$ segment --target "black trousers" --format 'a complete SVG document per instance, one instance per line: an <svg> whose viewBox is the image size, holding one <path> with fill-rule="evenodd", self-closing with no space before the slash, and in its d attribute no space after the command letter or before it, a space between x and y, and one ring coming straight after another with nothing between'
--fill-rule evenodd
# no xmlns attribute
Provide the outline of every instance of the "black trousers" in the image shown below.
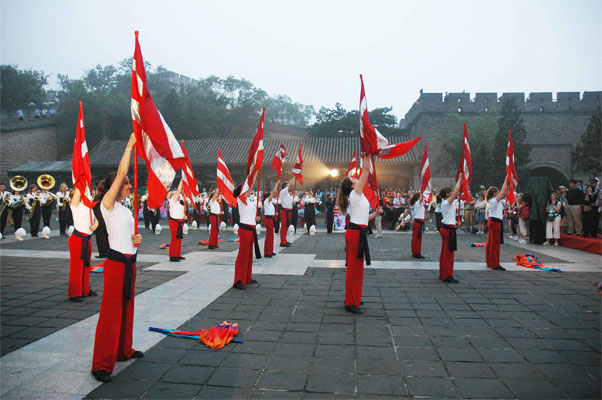
<svg viewBox="0 0 602 400"><path fill-rule="evenodd" d="M327 229L327 233L331 234L333 229L334 219L334 213L332 212L333 213L328 212L327 214L326 221Z"/></svg>
<svg viewBox="0 0 602 400"><path fill-rule="evenodd" d="M150 229L149 228L151 225L152 210L151 212L145 204L143 208L143 215L144 225L146 229Z"/></svg>
<svg viewBox="0 0 602 400"><path fill-rule="evenodd" d="M6 225L8 217L9 209L8 207L5 207L5 209L0 216L0 235L1 233L4 237L4 232Z"/></svg>
<svg viewBox="0 0 602 400"><path fill-rule="evenodd" d="M23 213L26 207L22 206L12 210L12 215L14 230L20 229L22 227L22 223Z"/></svg>
<svg viewBox="0 0 602 400"><path fill-rule="evenodd" d="M42 217L44 226L50 226L50 222L52 214L52 210L53 206L52 204L47 206L41 207Z"/></svg>
<svg viewBox="0 0 602 400"><path fill-rule="evenodd" d="M151 212L151 221L150 219L152 229L154 233L157 224L159 224L160 218L160 210L158 209L157 208L156 213L152 211Z"/></svg>
<svg viewBox="0 0 602 400"><path fill-rule="evenodd" d="M29 224L30 222L30 232L33 237L37 237L38 235L39 230L40 226L40 220L42 216L42 213L40 208L38 204L34 210L34 212L30 219Z"/></svg>
<svg viewBox="0 0 602 400"><path fill-rule="evenodd" d="M60 231L60 235L65 235L69 224L69 218L70 214L69 211L69 207L67 204L67 206L63 211L62 206L59 210L59 219Z"/></svg>
<svg viewBox="0 0 602 400"><path fill-rule="evenodd" d="M599 220L599 216L596 210L594 210L587 212L583 212L583 237L589 237L593 238L597 237L598 226Z"/></svg>
<svg viewBox="0 0 602 400"><path fill-rule="evenodd" d="M292 219L291 223L294 227L294 232L296 233L297 228L298 216L298 208L295 204L292 209Z"/></svg>

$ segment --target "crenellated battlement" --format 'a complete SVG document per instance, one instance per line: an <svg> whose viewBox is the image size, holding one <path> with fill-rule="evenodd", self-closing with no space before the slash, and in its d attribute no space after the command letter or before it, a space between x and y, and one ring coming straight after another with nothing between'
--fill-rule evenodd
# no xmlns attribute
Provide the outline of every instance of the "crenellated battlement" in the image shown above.
<svg viewBox="0 0 602 400"><path fill-rule="evenodd" d="M530 113L585 112L589 113L600 110L602 91L585 91L582 96L579 92L558 92L554 100L552 92L532 92L525 98L525 92L517 92L503 93L498 97L497 92L481 93L476 93L472 99L470 93L421 93L418 99L406 114L404 119L399 122L403 126L409 126L422 113L445 113L452 111L470 114L488 112L500 112L504 102L513 99L522 113Z"/></svg>

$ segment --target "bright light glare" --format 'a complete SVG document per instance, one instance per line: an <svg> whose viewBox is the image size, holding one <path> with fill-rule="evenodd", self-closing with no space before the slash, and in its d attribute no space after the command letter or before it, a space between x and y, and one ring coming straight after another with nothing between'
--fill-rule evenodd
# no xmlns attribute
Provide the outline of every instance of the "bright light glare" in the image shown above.
<svg viewBox="0 0 602 400"><path fill-rule="evenodd" d="M330 175L333 177L337 177L339 174L339 173L338 169L333 169L330 171Z"/></svg>

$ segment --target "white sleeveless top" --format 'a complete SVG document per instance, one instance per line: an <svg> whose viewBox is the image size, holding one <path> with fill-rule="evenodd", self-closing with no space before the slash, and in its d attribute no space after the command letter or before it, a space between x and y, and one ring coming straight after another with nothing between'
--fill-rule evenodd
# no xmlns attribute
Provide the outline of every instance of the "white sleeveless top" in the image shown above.
<svg viewBox="0 0 602 400"><path fill-rule="evenodd" d="M412 212L414 216L414 219L424 219L425 215L424 201L417 201L412 207Z"/></svg>
<svg viewBox="0 0 602 400"><path fill-rule="evenodd" d="M504 205L502 205L502 203L497 201L495 197L488 201L486 208L489 218L493 217L502 220L503 218Z"/></svg>
<svg viewBox="0 0 602 400"><path fill-rule="evenodd" d="M171 196L173 197L169 200L169 205L170 217L174 219L180 220L184 218L184 205L179 202L183 200L183 195L180 195L180 200L176 201L174 200L175 196Z"/></svg>
<svg viewBox="0 0 602 400"><path fill-rule="evenodd" d="M74 228L78 231L84 234L89 235L93 233L90 229L90 227L93 223L95 219L93 213L90 208L85 205L80 201L79 205L77 206L70 205L71 211L72 211L73 221ZM92 216L92 218L89 217Z"/></svg>
<svg viewBox="0 0 602 400"><path fill-rule="evenodd" d="M102 203L100 207L102 215L104 219L108 235L109 245L110 248L123 254L133 254L137 253L137 248L133 245L132 236L134 233L134 219L131 211L124 207L121 203L115 202L114 206L112 211L107 210Z"/></svg>
<svg viewBox="0 0 602 400"><path fill-rule="evenodd" d="M240 218L240 222L243 224L254 226L256 225L256 203L247 199L247 203L246 205L239 199L237 199L237 203L239 211Z"/></svg>
<svg viewBox="0 0 602 400"><path fill-rule="evenodd" d="M441 203L442 217L443 215L442 224L454 226L456 225L456 212L457 208L455 203L449 204L448 200L444 199Z"/></svg>
<svg viewBox="0 0 602 400"><path fill-rule="evenodd" d="M269 201L269 198L266 198L263 203L264 207L263 206L265 216L274 216L275 214L275 208L271 201Z"/></svg>
<svg viewBox="0 0 602 400"><path fill-rule="evenodd" d="M221 210L221 209L219 201L210 201L210 210L211 214L220 214Z"/></svg>
<svg viewBox="0 0 602 400"><path fill-rule="evenodd" d="M362 192L359 196L353 189L349 196L349 206L350 222L354 223L358 225L368 225L369 219L369 214L370 206L369 202Z"/></svg>
<svg viewBox="0 0 602 400"><path fill-rule="evenodd" d="M291 195L290 194L287 185L287 187L281 190L279 195L280 197L280 202L283 208L290 209L292 209L293 204L293 200Z"/></svg>

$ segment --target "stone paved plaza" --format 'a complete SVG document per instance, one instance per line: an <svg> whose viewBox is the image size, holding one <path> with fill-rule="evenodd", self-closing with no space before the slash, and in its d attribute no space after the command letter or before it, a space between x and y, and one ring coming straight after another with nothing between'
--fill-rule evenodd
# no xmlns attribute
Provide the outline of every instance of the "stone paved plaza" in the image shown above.
<svg viewBox="0 0 602 400"><path fill-rule="evenodd" d="M240 292L231 288L237 243L227 241L236 236L223 230L219 250L210 251L197 243L208 238L207 231L192 231L184 238L184 263L168 263L167 251L159 247L170 239L166 230L160 236L143 232L144 240L139 256L134 337L134 347L145 352L145 358L117 364L112 383L100 384L90 374L92 346L102 290L102 274L91 276L91 287L100 295L75 304L67 300L68 255L66 238L33 239L18 243L8 239L0 242L1 314L2 353L1 362L1 398L381 398L553 398L600 399L600 296L592 281L601 281L600 257L570 249L518 244L508 239L502 247L502 264L509 269L503 273L485 270L483 248L469 248L469 242L485 242L485 236L459 234L456 261L457 285L447 285L438 280L439 234L424 234L424 260L417 261L409 256L410 233L386 233L383 239L369 238L373 260L364 275L363 315L349 314L343 308L345 272L343 234L312 236L298 234L290 237L293 247L279 250L277 257L255 261L254 274L259 284ZM168 337L147 330L149 326L198 330L225 321L239 322L242 344L232 343L221 350L211 350L194 340ZM541 262L561 267L562 273L535 271L515 266L511 259L518 253L536 254Z"/></svg>

